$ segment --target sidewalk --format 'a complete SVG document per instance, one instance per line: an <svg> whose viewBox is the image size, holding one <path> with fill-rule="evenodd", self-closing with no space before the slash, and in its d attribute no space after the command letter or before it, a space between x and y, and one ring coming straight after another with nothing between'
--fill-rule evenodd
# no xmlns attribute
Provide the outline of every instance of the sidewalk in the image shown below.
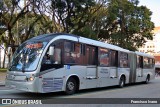
<svg viewBox="0 0 160 107"><path fill-rule="evenodd" d="M0 86L4 86L5 84L6 73L2 72L0 72Z"/></svg>

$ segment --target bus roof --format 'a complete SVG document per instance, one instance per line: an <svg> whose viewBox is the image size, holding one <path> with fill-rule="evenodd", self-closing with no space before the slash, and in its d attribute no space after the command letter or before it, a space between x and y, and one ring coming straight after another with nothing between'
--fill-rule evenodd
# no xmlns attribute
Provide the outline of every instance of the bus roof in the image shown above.
<svg viewBox="0 0 160 107"><path fill-rule="evenodd" d="M147 57L154 58L154 56L144 53L136 51L135 53L138 55Z"/></svg>
<svg viewBox="0 0 160 107"><path fill-rule="evenodd" d="M50 41L54 38L59 35L63 35L60 33L53 33L49 34L45 34L36 36L26 41L43 41L41 40L46 41Z"/></svg>
<svg viewBox="0 0 160 107"><path fill-rule="evenodd" d="M91 45L102 47L111 49L116 50L122 51L125 52L129 52L129 50L125 49L122 48L117 46L106 43L91 39L75 35L66 33L53 33L49 34L46 34L37 36L32 38L28 40L27 41L27 42L32 41L48 41L48 42L52 40L53 38L57 39L55 38L59 39L57 38L62 39L66 39L75 41Z"/></svg>
<svg viewBox="0 0 160 107"><path fill-rule="evenodd" d="M79 40L81 43L85 43L91 45L102 47L107 48L114 50L117 50L125 52L129 52L129 50L121 48L121 47L114 45L102 42L90 39L82 37L80 37Z"/></svg>

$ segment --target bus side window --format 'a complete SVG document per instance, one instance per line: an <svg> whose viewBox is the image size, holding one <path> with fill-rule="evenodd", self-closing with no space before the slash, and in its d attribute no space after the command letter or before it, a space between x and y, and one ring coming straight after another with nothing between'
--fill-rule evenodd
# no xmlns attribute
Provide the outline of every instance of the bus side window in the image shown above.
<svg viewBox="0 0 160 107"><path fill-rule="evenodd" d="M83 45L79 43L72 41L66 41L64 45L64 51L65 49L64 54L64 60L65 64L73 64L76 65L74 64L82 65L83 63L83 59L85 52L84 51L85 45Z"/></svg>
<svg viewBox="0 0 160 107"><path fill-rule="evenodd" d="M149 60L149 68L153 68L154 67L153 64L153 59L151 57Z"/></svg>
<svg viewBox="0 0 160 107"><path fill-rule="evenodd" d="M64 60L65 64L75 64L75 57L76 59L75 50L75 43L70 41L65 41L64 46L64 58L65 62Z"/></svg>
<svg viewBox="0 0 160 107"><path fill-rule="evenodd" d="M43 58L41 66L41 70L39 71L43 71L54 68L59 68L63 67L62 62L62 56L63 42L61 41L55 41L53 45L52 43L50 46L54 46L53 53L53 55L49 55L49 46Z"/></svg>
<svg viewBox="0 0 160 107"><path fill-rule="evenodd" d="M49 55L49 48L47 51L43 59L43 62L41 63L46 64L61 64L61 47L62 49L61 45L58 44L54 46L54 48L53 55Z"/></svg>
<svg viewBox="0 0 160 107"><path fill-rule="evenodd" d="M149 68L149 69L154 67L154 63L152 58L149 58L145 57L143 61L144 63L144 68Z"/></svg>
<svg viewBox="0 0 160 107"><path fill-rule="evenodd" d="M155 59L152 59L152 65L154 68L155 63Z"/></svg>
<svg viewBox="0 0 160 107"><path fill-rule="evenodd" d="M129 67L128 54L123 52L120 52L120 67L125 68Z"/></svg>
<svg viewBox="0 0 160 107"><path fill-rule="evenodd" d="M80 53L81 55L85 55L85 44L81 44L80 47Z"/></svg>
<svg viewBox="0 0 160 107"><path fill-rule="evenodd" d="M99 65L102 66L109 66L109 50L108 49L100 48L99 49Z"/></svg>
<svg viewBox="0 0 160 107"><path fill-rule="evenodd" d="M143 57L141 56L137 56L137 68L143 68Z"/></svg>
<svg viewBox="0 0 160 107"><path fill-rule="evenodd" d="M55 48L54 52L53 61L52 60L53 64L61 64L61 49L59 48Z"/></svg>
<svg viewBox="0 0 160 107"><path fill-rule="evenodd" d="M110 62L111 60L110 65L111 66L117 67L118 65L118 51L111 50L110 53L111 58L110 56L111 59Z"/></svg>
<svg viewBox="0 0 160 107"><path fill-rule="evenodd" d="M86 45L86 53L85 57L86 59L87 65L97 65L97 58L98 60L97 53L98 53L97 50L98 50L97 47L92 46L88 45Z"/></svg>
<svg viewBox="0 0 160 107"><path fill-rule="evenodd" d="M146 57L144 57L143 62L144 62L143 66L145 67L143 68L150 68L150 64L148 63L150 63L150 59Z"/></svg>

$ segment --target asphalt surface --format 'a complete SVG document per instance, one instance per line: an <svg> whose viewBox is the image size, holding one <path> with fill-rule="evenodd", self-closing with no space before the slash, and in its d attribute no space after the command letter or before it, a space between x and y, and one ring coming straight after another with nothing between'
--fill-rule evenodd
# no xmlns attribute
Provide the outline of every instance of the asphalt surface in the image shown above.
<svg viewBox="0 0 160 107"><path fill-rule="evenodd" d="M44 100L46 99L65 98L71 98L71 100L76 98L134 98L160 98L160 78L158 78L156 79L149 82L151 83L147 84L142 83L127 85L123 88L119 88L116 86L102 88L94 89L89 89L80 91L77 93L73 95L66 95L62 92L55 93L39 94L24 92L16 90L6 88L2 86L0 86L0 98L25 98L40 99ZM59 104L41 105L2 105L5 106L13 106L18 107L16 106L29 107L51 107L76 107L105 107L108 105L104 104L81 104L81 101L80 104L76 105L77 104ZM122 107L126 106L133 107L131 106L142 107L149 107L153 106L160 107L160 104L152 104L154 105L148 104L119 104L113 105L115 104L109 104L109 107L117 106L118 107ZM118 99L120 100L122 99Z"/></svg>

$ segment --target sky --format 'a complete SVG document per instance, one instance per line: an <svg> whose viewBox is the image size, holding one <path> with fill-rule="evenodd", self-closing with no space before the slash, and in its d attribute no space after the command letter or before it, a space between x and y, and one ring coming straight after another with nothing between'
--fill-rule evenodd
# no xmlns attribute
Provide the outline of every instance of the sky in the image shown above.
<svg viewBox="0 0 160 107"><path fill-rule="evenodd" d="M152 11L151 21L154 22L155 26L156 27L160 26L160 0L139 0L139 5L143 5L150 9L150 11Z"/></svg>

